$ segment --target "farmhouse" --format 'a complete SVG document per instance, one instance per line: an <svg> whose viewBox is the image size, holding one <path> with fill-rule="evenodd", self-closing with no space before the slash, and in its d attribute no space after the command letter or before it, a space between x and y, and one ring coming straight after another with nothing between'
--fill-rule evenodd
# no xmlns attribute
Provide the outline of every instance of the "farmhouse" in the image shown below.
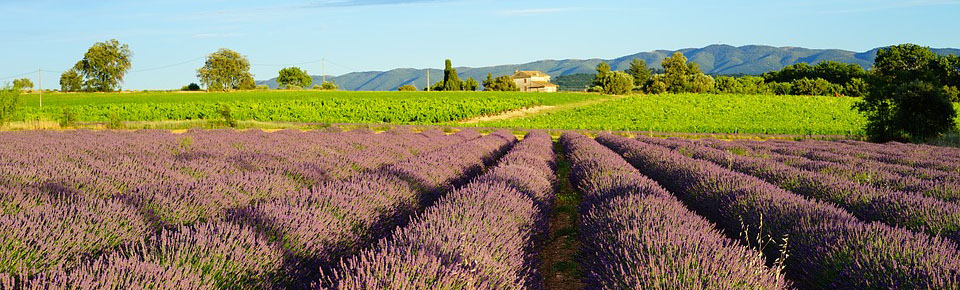
<svg viewBox="0 0 960 290"><path fill-rule="evenodd" d="M539 71L516 71L512 78L517 85L521 92L557 92L558 86L554 84L550 83L551 76Z"/></svg>

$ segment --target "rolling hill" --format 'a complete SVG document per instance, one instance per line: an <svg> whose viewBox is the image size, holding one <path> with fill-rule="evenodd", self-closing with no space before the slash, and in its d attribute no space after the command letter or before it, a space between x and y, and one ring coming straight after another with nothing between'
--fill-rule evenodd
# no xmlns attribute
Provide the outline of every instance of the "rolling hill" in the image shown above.
<svg viewBox="0 0 960 290"><path fill-rule="evenodd" d="M692 48L677 50L699 65L705 73L719 75L733 75L740 74L755 75L770 71L781 69L785 66L801 62L814 63L825 61L837 61L847 63L854 63L868 68L872 65L878 49L874 49L864 52L857 52L835 49L811 49L795 47L779 47L752 45L738 47L718 44L700 48ZM472 77L481 82L489 72L495 76L511 74L517 70L539 70L554 76L559 76L586 73L594 73L594 67L602 61L606 61L616 70L625 70L633 58L644 59L652 68L660 68L660 60L676 52L668 50L648 51L612 59L586 59L544 60L527 63L474 68L464 67L457 67L461 79ZM344 90L378 91L393 90L404 84L412 84L422 89L426 84L426 69L401 68L385 71L354 72L339 76L328 76L327 80L333 80ZM430 69L431 83L442 79L443 71L439 69ZM941 54L960 54L960 49L947 48L933 50ZM277 83L275 78L257 82L276 89ZM314 83L320 84L320 76L314 76Z"/></svg>

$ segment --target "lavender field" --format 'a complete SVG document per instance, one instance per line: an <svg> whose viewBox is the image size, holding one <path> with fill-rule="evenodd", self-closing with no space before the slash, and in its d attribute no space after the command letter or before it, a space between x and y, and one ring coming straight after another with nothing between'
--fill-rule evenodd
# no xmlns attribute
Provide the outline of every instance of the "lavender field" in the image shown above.
<svg viewBox="0 0 960 290"><path fill-rule="evenodd" d="M705 289L960 289L960 149L896 143L877 144L854 141L739 141L633 138L602 133L593 138L572 131L557 139L537 130L520 136L505 130L484 134L469 129L453 133L396 129L383 132L193 130L178 134L167 131L44 131L0 132L0 289ZM548 248L562 234L578 240L573 273L582 284L556 284L555 251ZM563 183L576 192L575 222L568 234L552 228Z"/></svg>

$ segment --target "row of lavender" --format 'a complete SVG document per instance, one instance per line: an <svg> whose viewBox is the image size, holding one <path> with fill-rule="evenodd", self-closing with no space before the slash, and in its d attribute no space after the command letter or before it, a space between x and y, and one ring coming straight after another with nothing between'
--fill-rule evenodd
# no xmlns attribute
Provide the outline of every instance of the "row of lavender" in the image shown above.
<svg viewBox="0 0 960 290"><path fill-rule="evenodd" d="M347 152L380 142L387 147L370 150L384 152L406 140L421 140L394 152L422 153L418 157L376 170L362 170L343 180L330 179L304 189L270 191L262 198L243 204L223 204L220 199L216 208L198 208L188 200L178 204L175 196L161 208L137 196L145 192L129 190L110 197L85 191L87 185L52 186L18 183L15 178L5 179L4 213L0 218L2 281L5 289L35 289L72 287L91 288L159 287L186 288L220 287L225 288L260 288L272 285L292 285L303 277L322 271L315 266L328 264L378 238L400 223L433 194L437 194L481 169L512 142L506 133L479 138L476 132L464 131L448 138L436 133L418 134L398 133L382 134L356 133L357 142L341 146L320 146L311 150L326 150L325 156L334 156L337 149ZM194 222L189 225L162 222L160 210L210 212L218 218ZM212 192L196 192L193 200L211 199L210 193L234 198L246 191L230 192L220 178L202 181L213 184ZM386 164L405 157L401 154L373 155L389 157L365 164ZM288 148L267 146L252 153L283 155L276 152ZM99 147L80 148L81 154L107 153ZM113 136L116 142L139 143L134 138ZM276 141L281 135L257 136L256 140ZM150 195L162 197L176 192L151 191ZM257 142L248 142L228 147L243 148ZM326 139L350 138L350 132ZM129 157L131 152L119 151L117 155ZM211 162L228 158L206 157ZM96 167L83 162L75 162L79 166ZM148 180L162 184L164 178ZM243 169L234 169L235 174L242 174ZM94 138L85 144L98 144ZM374 142L381 135L389 137ZM146 157L139 162L150 163Z"/></svg>
<svg viewBox="0 0 960 290"><path fill-rule="evenodd" d="M0 185L7 191L61 191L92 198L111 198L123 195L147 203L160 221L166 224L190 224L222 217L223 209L247 204L267 198L276 193L295 191L323 181L341 178L397 160L413 157L418 153L476 136L462 135L463 138L440 138L444 134L436 131L421 134L399 131L376 135L358 131L336 134L317 132L286 131L271 133L256 131L237 133L229 131L194 131L179 135L157 131L113 132L80 131L76 132L33 132L4 133L0 145Z"/></svg>
<svg viewBox="0 0 960 290"><path fill-rule="evenodd" d="M791 286L777 272L766 267L760 253L726 238L710 222L687 209L682 203L655 182L642 175L621 157L588 137L568 132L562 136L561 141L571 163L571 180L584 195L581 211L580 238L583 244L581 262L588 289L787 289Z"/></svg>
<svg viewBox="0 0 960 290"><path fill-rule="evenodd" d="M768 257L774 257L778 251L788 254L784 267L787 277L802 288L811 289L957 289L960 285L960 254L955 243L936 237L878 223L864 222L848 212L831 204L794 194L755 177L732 171L713 163L684 156L681 152L650 143L605 134L596 139L620 154L644 174L657 181L699 214L716 223L731 237L745 231L768 237L776 243L763 249Z"/></svg>
<svg viewBox="0 0 960 290"><path fill-rule="evenodd" d="M712 162L743 173L757 177L784 189L810 198L833 203L848 211L861 220L870 221L877 221L933 235L941 235L951 240L960 242L960 204L926 196L917 192L907 192L884 189L862 184L839 174L830 174L806 170L788 165L777 161L777 156L756 157L733 154L689 141L677 139L666 140L646 137L639 137L641 141L666 147L677 150L692 157ZM840 166L829 166L835 170L841 170ZM801 164L785 160L794 165ZM792 160L799 162L803 160Z"/></svg>
<svg viewBox="0 0 960 290"><path fill-rule="evenodd" d="M301 151L352 148L351 139L369 144L382 143L395 152L408 151L404 147L386 144L426 144L441 139L442 133L412 134L400 132L378 135L360 132L343 134L299 134L291 132L279 132L273 135L257 132L238 134L225 131L211 132L200 131L181 136L153 131L134 132L79 132L65 133L37 132L5 133L0 146L0 173L0 203L3 209L1 234L6 246L0 256L0 270L5 273L31 275L50 268L74 264L82 256L93 256L106 249L137 241L159 223L167 226L199 220L203 217L223 216L227 208L244 205L236 201L247 199L245 193L264 192L272 195L296 190L280 172L270 175L259 169L239 171L225 164L244 155L274 152L257 149L278 148L272 145L312 144L316 147L300 145ZM170 149L182 149L186 145L175 145L178 140L197 140L198 146L194 152L208 157L200 163L203 174L196 177L179 175L175 167L189 167L186 161L177 161L180 153ZM364 154L371 165L390 161L388 155ZM477 137L476 132L442 139L454 141ZM327 144L309 142L315 138L328 140L340 139L346 142ZM205 186L178 188L173 184L200 184ZM246 181L240 188L230 186L238 181ZM230 151L222 147L250 149ZM241 145L231 145L226 138ZM264 147L261 143L274 143Z"/></svg>
<svg viewBox="0 0 960 290"><path fill-rule="evenodd" d="M330 281L331 289L542 289L541 280L537 270L537 246L546 226L545 214L549 209L553 196L555 157L550 136L542 132L532 132L501 159L499 163L480 177L443 198L404 228L380 242L379 246L345 262L342 268Z"/></svg>
<svg viewBox="0 0 960 290"><path fill-rule="evenodd" d="M738 154L766 158L805 170L820 172L826 174L835 174L851 180L876 187L907 192L914 192L930 197L953 202L960 201L960 174L956 173L897 164L892 164L856 157L856 152L848 149L838 149L837 143L803 142L769 142L745 141L727 142L711 139L704 139L697 142L708 146ZM833 152L845 152L841 154Z"/></svg>

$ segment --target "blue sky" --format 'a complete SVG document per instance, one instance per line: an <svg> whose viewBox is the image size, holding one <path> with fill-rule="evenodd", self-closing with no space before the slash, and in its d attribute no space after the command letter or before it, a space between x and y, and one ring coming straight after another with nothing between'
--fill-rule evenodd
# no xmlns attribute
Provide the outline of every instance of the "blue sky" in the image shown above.
<svg viewBox="0 0 960 290"><path fill-rule="evenodd" d="M863 51L880 46L908 42L937 47L960 47L960 0L706 1L628 1L606 0L581 1L417 0L384 0L242 1L215 0L123 1L0 0L0 79L42 68L44 72L44 88L58 88L59 73L73 65L94 42L116 38L134 51L133 66L123 85L123 89L172 89L196 81L195 70L202 65L202 57L224 46L248 55L256 80L273 78L284 65L296 64L314 74L320 74L320 58L328 59L327 74L338 75L355 71L386 70L399 67L442 68L444 58L452 58L456 66L483 66L534 61L542 59L591 58L613 58L643 51L697 47L718 43L736 45L756 44L816 48L835 48ZM24 77L36 79L36 73Z"/></svg>

